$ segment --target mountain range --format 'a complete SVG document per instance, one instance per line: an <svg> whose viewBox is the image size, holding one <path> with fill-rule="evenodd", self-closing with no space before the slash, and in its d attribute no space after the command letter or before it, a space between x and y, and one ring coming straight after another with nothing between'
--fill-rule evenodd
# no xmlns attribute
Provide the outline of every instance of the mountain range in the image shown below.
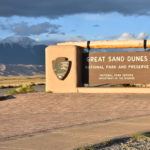
<svg viewBox="0 0 150 150"><path fill-rule="evenodd" d="M35 41L36 40L31 39L28 37L9 37L0 41L0 64L26 64L44 65L45 58L45 49L47 46L46 44L42 44Z"/></svg>
<svg viewBox="0 0 150 150"><path fill-rule="evenodd" d="M22 37L12 36L4 39L0 39L0 76L15 75L28 75L43 74L45 69L45 48L50 44L54 44L57 43L53 41L49 41L49 44L45 44L44 42L37 42L34 40L28 37Z"/></svg>

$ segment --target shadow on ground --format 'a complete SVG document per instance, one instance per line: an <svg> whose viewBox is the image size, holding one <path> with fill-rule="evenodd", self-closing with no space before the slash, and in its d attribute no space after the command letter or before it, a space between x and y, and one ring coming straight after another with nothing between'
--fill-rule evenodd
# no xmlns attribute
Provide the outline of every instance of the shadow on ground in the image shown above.
<svg viewBox="0 0 150 150"><path fill-rule="evenodd" d="M5 95L7 96L3 95L5 96L0 96L0 101L4 101L16 98L12 95Z"/></svg>

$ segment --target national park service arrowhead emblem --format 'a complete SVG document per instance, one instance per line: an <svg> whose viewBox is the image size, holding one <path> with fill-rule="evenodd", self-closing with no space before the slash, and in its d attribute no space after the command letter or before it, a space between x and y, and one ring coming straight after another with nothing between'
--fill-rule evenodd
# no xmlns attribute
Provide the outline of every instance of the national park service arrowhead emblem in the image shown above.
<svg viewBox="0 0 150 150"><path fill-rule="evenodd" d="M66 78L70 71L71 67L71 61L67 60L69 59L65 57L59 57L54 60L52 62L54 72L59 80L64 80Z"/></svg>

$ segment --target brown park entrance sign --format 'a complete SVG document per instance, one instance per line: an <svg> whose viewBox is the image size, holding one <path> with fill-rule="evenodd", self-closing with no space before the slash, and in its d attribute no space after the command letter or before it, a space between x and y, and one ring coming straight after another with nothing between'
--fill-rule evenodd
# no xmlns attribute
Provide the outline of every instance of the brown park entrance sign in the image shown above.
<svg viewBox="0 0 150 150"><path fill-rule="evenodd" d="M150 52L101 52L93 52L86 54L84 54L83 73L83 77L89 85L108 84L146 84L150 83Z"/></svg>
<svg viewBox="0 0 150 150"><path fill-rule="evenodd" d="M92 41L70 42L59 43L56 45L51 45L47 47L45 51L46 53L46 91L56 93L150 93L150 51L147 49L150 49L150 40L115 40L111 41L108 40L104 41ZM121 85L124 84L139 84L134 87L128 86L129 87L119 86L115 86L119 84ZM109 50L106 52L100 52L99 51L92 52L93 49ZM108 52L112 49L119 51L120 52ZM91 49L87 54L84 49ZM107 84L108 86L98 86L100 85L104 85ZM124 52L123 50L127 50L129 52ZM138 51L140 50L146 50L144 51ZM137 52L134 50L137 49ZM111 85L115 85L112 87Z"/></svg>

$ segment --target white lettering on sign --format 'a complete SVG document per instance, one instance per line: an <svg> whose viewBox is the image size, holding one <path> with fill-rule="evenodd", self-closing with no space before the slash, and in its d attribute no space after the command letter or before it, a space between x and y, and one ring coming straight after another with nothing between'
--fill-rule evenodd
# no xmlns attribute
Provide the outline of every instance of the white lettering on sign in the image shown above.
<svg viewBox="0 0 150 150"><path fill-rule="evenodd" d="M99 57L95 56L96 57L87 57L87 61L86 59L87 62L92 62L96 63L97 62L126 62L124 61L131 62L145 62L149 61L147 56L106 56L108 57L104 56Z"/></svg>
<svg viewBox="0 0 150 150"><path fill-rule="evenodd" d="M123 56L109 56L108 59L109 62L124 62L125 61L125 57Z"/></svg>
<svg viewBox="0 0 150 150"><path fill-rule="evenodd" d="M105 56L101 57L87 57L87 62L104 62L105 60Z"/></svg>
<svg viewBox="0 0 150 150"><path fill-rule="evenodd" d="M146 56L128 56L127 59L127 61L132 62L147 62L148 61L148 57Z"/></svg>
<svg viewBox="0 0 150 150"><path fill-rule="evenodd" d="M140 51L142 52L107 52L109 53L103 52L99 52L89 53L87 59L87 55L85 55L86 57L84 65L84 68L86 68L86 73L88 73L87 80L91 85L102 84L149 84L150 82L150 52L144 52Z"/></svg>

